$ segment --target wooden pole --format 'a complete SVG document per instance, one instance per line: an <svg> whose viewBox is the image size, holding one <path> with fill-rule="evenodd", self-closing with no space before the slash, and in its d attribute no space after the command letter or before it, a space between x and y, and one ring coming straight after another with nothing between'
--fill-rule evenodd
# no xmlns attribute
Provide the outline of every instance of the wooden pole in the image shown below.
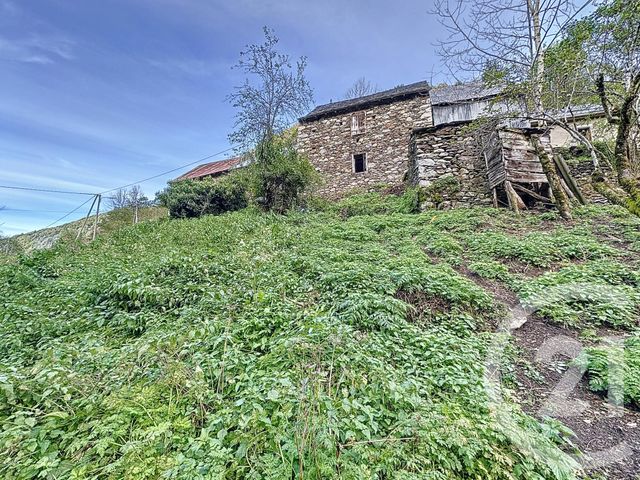
<svg viewBox="0 0 640 480"><path fill-rule="evenodd" d="M101 194L97 194L97 206L95 218L94 222L93 235L92 239L95 240L97 233L97 229L101 200Z"/></svg>
<svg viewBox="0 0 640 480"><path fill-rule="evenodd" d="M545 149L539 137L535 135L531 135L531 140L537 156L548 181L551 191L553 195L555 204L561 216L566 220L572 220L571 209L569 199L564 190L557 172L555 163L551 158L549 154Z"/></svg>
<svg viewBox="0 0 640 480"><path fill-rule="evenodd" d="M583 195L576 181L571 175L570 170L563 157L559 154L555 154L553 158L557 167L559 172L570 189L575 196L581 204L586 205L586 200Z"/></svg>
<svg viewBox="0 0 640 480"><path fill-rule="evenodd" d="M93 201L81 227L78 232L77 236L76 237L76 241L79 239L86 226L87 223L97 199L98 195L94 195Z"/></svg>
<svg viewBox="0 0 640 480"><path fill-rule="evenodd" d="M526 208L526 206L521 198L517 193L513 187L510 181L505 181L504 185L505 189L509 202L510 206L514 212L518 214L521 210Z"/></svg>

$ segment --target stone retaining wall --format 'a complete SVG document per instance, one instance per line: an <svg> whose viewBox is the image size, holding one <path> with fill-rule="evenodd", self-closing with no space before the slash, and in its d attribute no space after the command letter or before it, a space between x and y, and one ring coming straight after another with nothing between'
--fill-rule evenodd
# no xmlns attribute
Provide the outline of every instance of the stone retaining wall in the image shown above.
<svg viewBox="0 0 640 480"><path fill-rule="evenodd" d="M492 200L487 178L485 161L473 137L464 133L463 129L466 124L450 124L437 127L416 130L411 137L410 146L410 161L409 180L412 184L431 189L437 189L440 183L447 183L442 180L452 176L457 180L459 187L456 191L445 191L438 206L442 207L492 205Z"/></svg>

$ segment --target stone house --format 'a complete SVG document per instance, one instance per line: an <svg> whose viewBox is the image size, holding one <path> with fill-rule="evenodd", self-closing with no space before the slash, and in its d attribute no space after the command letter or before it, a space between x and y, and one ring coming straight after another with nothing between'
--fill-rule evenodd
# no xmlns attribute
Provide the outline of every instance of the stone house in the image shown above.
<svg viewBox="0 0 640 480"><path fill-rule="evenodd" d="M433 188L440 180L454 177L459 187L447 193L446 205L497 205L496 189L503 185L494 179L530 179L535 185L525 186L539 191L549 191L544 185L546 178L535 168L536 175L530 175L531 171L518 171L522 154L529 156L531 148L523 143L529 142L531 130L528 125L512 122L510 132L496 136L501 142L503 138L512 145L500 145L500 161L494 161L494 175L490 182L488 159L485 146L464 128L472 121L491 112L518 111L523 106L499 98L501 88L484 86L478 82L431 88L427 82L420 82L358 98L321 105L300 119L298 130L298 148L324 177L325 183L319 193L329 198L338 198L352 191L370 190L380 185L394 186L407 183ZM601 114L594 108L584 108L580 115L573 114L572 121L579 122L585 134L593 135L593 119ZM562 136L563 131L553 128L544 143L550 148L567 144L569 139ZM538 161L534 154L526 163L527 170ZM503 152L514 151L513 155Z"/></svg>
<svg viewBox="0 0 640 480"><path fill-rule="evenodd" d="M298 147L300 152L306 154L311 162L326 180L319 193L331 198L340 197L353 190L361 189L366 190L382 184L395 185L403 183L407 171L410 138L414 129L433 125L429 93L430 87L427 82L419 82L359 98L341 101L319 106L300 120L298 130Z"/></svg>

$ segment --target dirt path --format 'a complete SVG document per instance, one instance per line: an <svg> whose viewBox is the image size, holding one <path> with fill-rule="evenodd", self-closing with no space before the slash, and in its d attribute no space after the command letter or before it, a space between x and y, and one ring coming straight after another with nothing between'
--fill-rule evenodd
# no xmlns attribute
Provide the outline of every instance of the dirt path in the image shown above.
<svg viewBox="0 0 640 480"><path fill-rule="evenodd" d="M613 405L606 398L589 390L586 378L578 367L572 365L571 361L580 353L582 343L575 332L551 324L533 315L527 323L513 333L514 342L521 348L524 368L517 368L517 395L525 411L539 418L549 417L558 419L575 433L574 443L585 456L579 460L592 472L598 472L610 479L638 479L640 474L640 412ZM533 367L538 375L533 379L526 365Z"/></svg>
<svg viewBox="0 0 640 480"><path fill-rule="evenodd" d="M578 332L548 322L532 314L524 325L512 331L512 339L519 351L519 360L515 368L516 396L524 411L540 419L547 417L558 419L576 435L571 440L584 455L578 459L592 476L599 474L610 480L640 480L640 412L612 405L606 398L589 390L586 377L580 369L572 364L572 360L580 354L585 342L579 338ZM517 295L500 283L481 278L461 266L458 271L493 295L495 299L509 309L520 304ZM620 335L620 332L601 330L599 336Z"/></svg>

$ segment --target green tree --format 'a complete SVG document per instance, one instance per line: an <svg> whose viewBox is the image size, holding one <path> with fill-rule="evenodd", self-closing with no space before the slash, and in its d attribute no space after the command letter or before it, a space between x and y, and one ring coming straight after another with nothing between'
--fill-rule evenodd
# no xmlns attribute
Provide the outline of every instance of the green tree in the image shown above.
<svg viewBox="0 0 640 480"><path fill-rule="evenodd" d="M256 201L265 209L283 213L290 209L303 204L306 194L312 188L319 183L319 175L315 170L306 157L297 151L295 143L295 130L265 140L258 145L255 150L255 161L250 167L250 179Z"/></svg>
<svg viewBox="0 0 640 480"><path fill-rule="evenodd" d="M604 110L608 123L616 128L616 133L612 168L615 176L606 179L600 162L608 163L608 153L579 134L573 135L589 149L595 169L593 180L594 188L614 203L624 206L636 214L640 214L640 170L638 146L640 139L639 116L640 92L640 4L621 0L606 0L591 15L575 23L564 35L561 42L548 52L549 70L555 74L556 83L548 82L548 91L575 103L587 103L600 102ZM564 83L564 88L558 86Z"/></svg>

